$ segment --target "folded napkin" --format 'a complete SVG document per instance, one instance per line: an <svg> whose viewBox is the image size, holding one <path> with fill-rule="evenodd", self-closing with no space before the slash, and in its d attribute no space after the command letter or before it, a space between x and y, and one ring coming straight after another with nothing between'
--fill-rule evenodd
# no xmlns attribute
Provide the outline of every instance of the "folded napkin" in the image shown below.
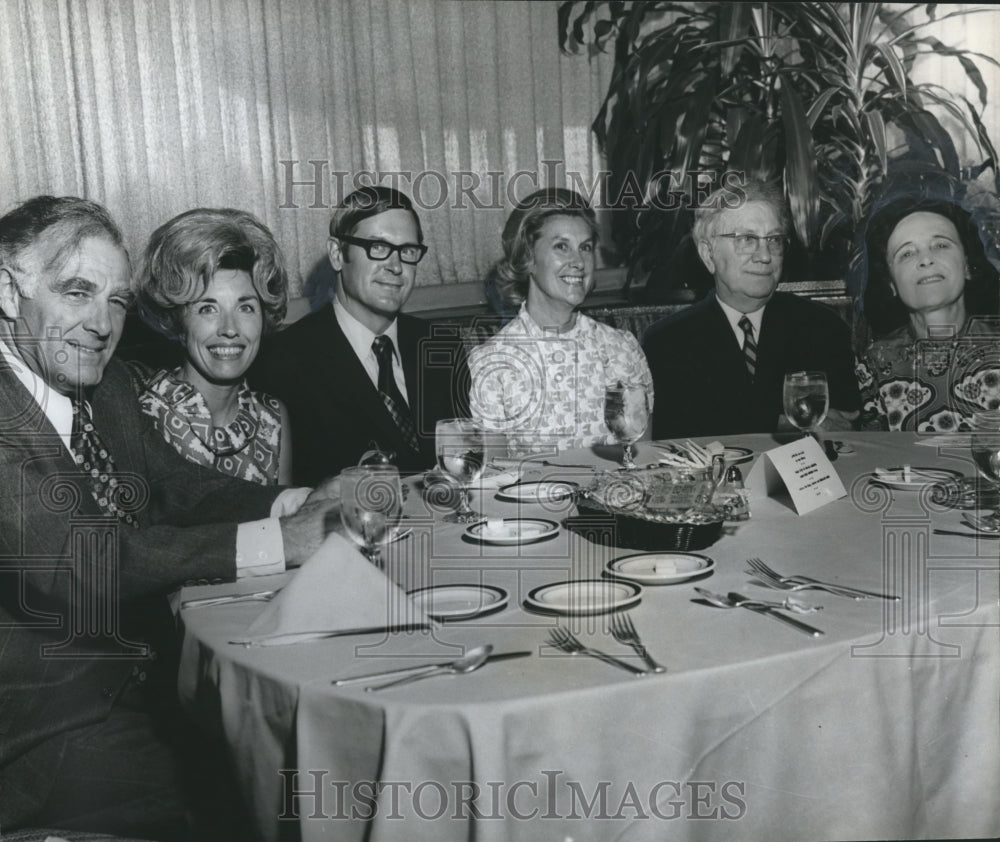
<svg viewBox="0 0 1000 842"><path fill-rule="evenodd" d="M332 533L250 625L245 636L229 642L247 645L281 645L346 634L429 626L429 621L424 611L412 603L408 596L381 571L364 558L354 545L338 534Z"/></svg>

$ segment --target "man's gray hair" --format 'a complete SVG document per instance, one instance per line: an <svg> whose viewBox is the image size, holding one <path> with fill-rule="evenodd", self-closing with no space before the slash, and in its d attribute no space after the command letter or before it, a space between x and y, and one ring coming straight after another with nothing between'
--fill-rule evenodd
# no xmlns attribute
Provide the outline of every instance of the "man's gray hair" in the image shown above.
<svg viewBox="0 0 1000 842"><path fill-rule="evenodd" d="M726 184L718 188L708 195L695 211L692 235L695 243L709 238L714 232L716 219L726 210L735 210L750 202L761 202L770 205L777 215L781 232L787 234L790 226L790 218L787 204L782 189L777 183L751 179L742 184Z"/></svg>
<svg viewBox="0 0 1000 842"><path fill-rule="evenodd" d="M19 255L44 239L51 238L54 248L43 269L48 270L62 263L71 251L79 247L82 241L90 237L102 237L121 249L128 259L121 232L107 210L95 202L75 197L57 197L42 195L31 198L0 218L0 267L21 271ZM31 277L22 289L22 279L17 280L18 290L22 296L30 297L34 295L37 277Z"/></svg>

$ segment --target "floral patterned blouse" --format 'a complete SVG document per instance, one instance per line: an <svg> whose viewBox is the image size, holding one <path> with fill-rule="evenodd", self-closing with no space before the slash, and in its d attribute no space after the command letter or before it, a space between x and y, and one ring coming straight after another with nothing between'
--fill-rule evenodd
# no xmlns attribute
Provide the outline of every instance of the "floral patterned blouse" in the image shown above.
<svg viewBox="0 0 1000 842"><path fill-rule="evenodd" d="M971 329L956 337L916 340L907 325L872 343L856 366L863 401L862 426L867 429L905 430L929 433L969 431L973 412L1000 407L1000 338L987 334L978 334Z"/></svg>
<svg viewBox="0 0 1000 842"><path fill-rule="evenodd" d="M237 417L224 427L214 427L205 399L194 386L180 379L180 368L173 371L162 370L149 380L139 399L143 411L151 417L166 441L188 460L232 476L265 485L277 484L281 434L281 417L279 403L268 395L252 392L245 381L240 385Z"/></svg>
<svg viewBox="0 0 1000 842"><path fill-rule="evenodd" d="M578 313L573 327L563 333L538 327L523 304L518 315L487 342L470 351L471 392L470 399L472 414L486 429L507 432L509 444L518 452L565 449L615 443L604 421L604 388L619 381L646 386L651 414L653 404L653 383L647 361L635 337Z"/></svg>

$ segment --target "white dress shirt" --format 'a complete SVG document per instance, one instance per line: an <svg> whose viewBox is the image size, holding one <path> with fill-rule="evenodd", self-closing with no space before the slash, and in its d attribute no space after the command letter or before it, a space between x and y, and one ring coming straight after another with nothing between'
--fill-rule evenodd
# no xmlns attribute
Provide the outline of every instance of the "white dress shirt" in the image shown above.
<svg viewBox="0 0 1000 842"><path fill-rule="evenodd" d="M283 572L285 568L284 550L278 518L295 512L308 494L309 489L296 488L283 491L272 503L271 517L257 521L242 523L237 526L236 561L237 577L264 575ZM0 339L0 355L25 387L52 425L71 456L70 444L73 415L71 398L54 390L42 379L36 375L4 341Z"/></svg>
<svg viewBox="0 0 1000 842"><path fill-rule="evenodd" d="M739 326L739 322L745 315L750 321L753 327L753 336L759 346L762 319L766 305L750 313L743 313L733 308L716 296L719 304L731 326L741 349L744 345L746 336L743 329Z"/></svg>
<svg viewBox="0 0 1000 842"><path fill-rule="evenodd" d="M376 334L350 314L335 295L333 302L334 313L340 327L366 372L377 389L379 369L378 362L372 347ZM400 392L409 405L409 399L406 387L405 378L401 363L398 336L398 324L395 318L383 334L392 340L394 350L393 357L393 375Z"/></svg>

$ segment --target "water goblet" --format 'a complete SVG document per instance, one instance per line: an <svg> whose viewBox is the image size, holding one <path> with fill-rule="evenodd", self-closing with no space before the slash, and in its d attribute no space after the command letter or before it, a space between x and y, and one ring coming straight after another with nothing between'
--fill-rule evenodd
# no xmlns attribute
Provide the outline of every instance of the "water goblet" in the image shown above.
<svg viewBox="0 0 1000 842"><path fill-rule="evenodd" d="M458 483L460 494L458 510L444 517L445 522L456 523L468 523L481 520L483 516L471 508L469 498L469 485L480 477L485 465L486 445L483 430L469 418L440 419L436 424L435 439L438 467Z"/></svg>
<svg viewBox="0 0 1000 842"><path fill-rule="evenodd" d="M403 499L399 473L393 465L366 465L344 469L341 473L341 520L347 533L371 562L378 567L382 568L381 547L389 540L392 530L400 520Z"/></svg>
<svg viewBox="0 0 1000 842"><path fill-rule="evenodd" d="M783 385L783 404L785 415L793 425L807 435L813 434L826 417L829 407L829 389L826 374L820 371L800 371L785 374Z"/></svg>
<svg viewBox="0 0 1000 842"><path fill-rule="evenodd" d="M980 474L1000 491L1000 410L975 412L971 420L972 434L971 444L973 459ZM1000 506L986 519L995 526L1000 528Z"/></svg>
<svg viewBox="0 0 1000 842"><path fill-rule="evenodd" d="M635 384L625 384L619 381L616 385L605 387L604 416L606 424L616 440L623 445L623 468L630 470L636 467L634 460L634 443L640 439L648 426L650 411L648 394L644 386Z"/></svg>

